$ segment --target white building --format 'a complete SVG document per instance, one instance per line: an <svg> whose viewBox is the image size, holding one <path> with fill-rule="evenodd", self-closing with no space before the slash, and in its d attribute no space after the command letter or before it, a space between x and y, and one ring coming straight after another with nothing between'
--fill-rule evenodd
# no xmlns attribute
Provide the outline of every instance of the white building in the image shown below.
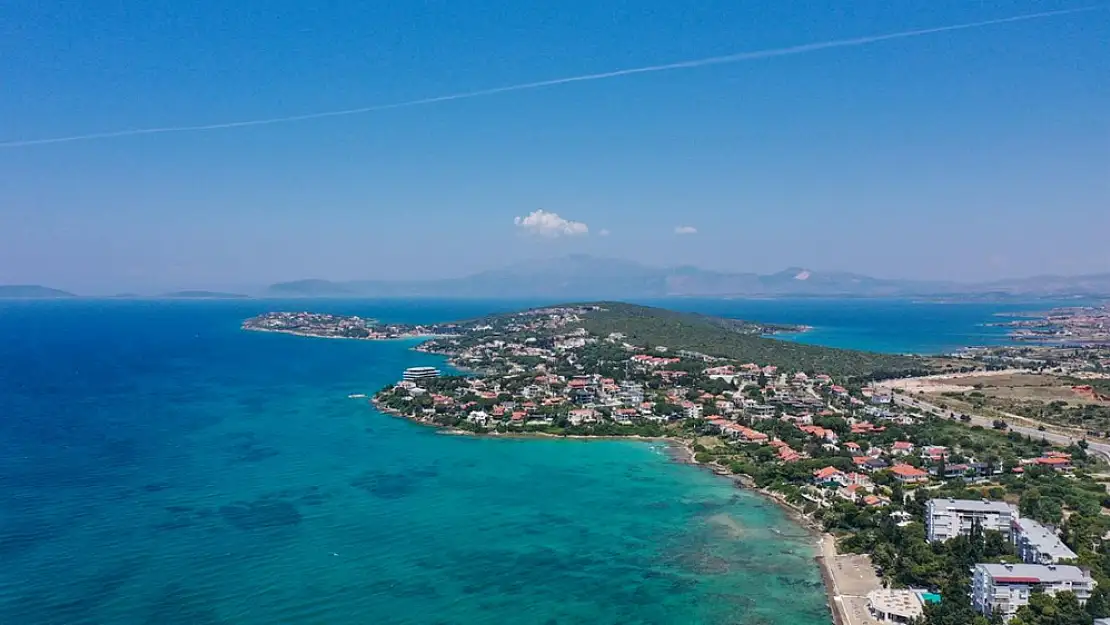
<svg viewBox="0 0 1110 625"><path fill-rule="evenodd" d="M1018 518L1012 522L1012 540L1018 554L1024 562L1031 564L1055 564L1061 560L1078 558L1077 554L1065 545L1060 539L1055 532L1034 520L1026 518Z"/></svg>
<svg viewBox="0 0 1110 625"><path fill-rule="evenodd" d="M488 427L492 421L492 417L487 413L483 411L471 411L466 419L468 422L485 427Z"/></svg>
<svg viewBox="0 0 1110 625"><path fill-rule="evenodd" d="M418 367L413 367L406 369L403 373L403 380L408 381L414 381L439 377L440 373L439 370L434 367L426 366L422 366Z"/></svg>
<svg viewBox="0 0 1110 625"><path fill-rule="evenodd" d="M970 534L974 524L978 522L984 531L998 531L1010 536L1012 522L1019 517L1017 510L1008 503L998 501L978 500L932 499L927 503L926 514L927 538L928 542L944 541L957 536Z"/></svg>
<svg viewBox="0 0 1110 625"><path fill-rule="evenodd" d="M907 624L923 616L923 605L920 595L912 590L883 588L872 591L867 595L868 605L868 610L872 617L879 622Z"/></svg>
<svg viewBox="0 0 1110 625"><path fill-rule="evenodd" d="M769 419L775 416L775 409L773 405L759 404L745 406L745 415L754 420L763 419Z"/></svg>
<svg viewBox="0 0 1110 625"><path fill-rule="evenodd" d="M617 397L622 404L627 405L638 405L644 401L644 393L643 386L637 383L626 381L620 382L620 389Z"/></svg>
<svg viewBox="0 0 1110 625"><path fill-rule="evenodd" d="M1037 591L1047 594L1069 591L1074 592L1081 604L1087 601L1096 583L1086 571L1074 566L1061 565L1009 564L980 564L975 565L972 586L972 604L976 611L984 615L1000 614L1005 621L1011 619L1020 607L1027 604L1031 593Z"/></svg>

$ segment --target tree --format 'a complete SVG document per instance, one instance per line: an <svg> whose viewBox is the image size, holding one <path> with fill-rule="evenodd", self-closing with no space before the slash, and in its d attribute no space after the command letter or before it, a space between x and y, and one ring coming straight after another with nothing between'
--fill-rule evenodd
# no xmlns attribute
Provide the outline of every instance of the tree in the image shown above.
<svg viewBox="0 0 1110 625"><path fill-rule="evenodd" d="M1010 621L1008 625L1091 625L1093 619L1082 607L1074 593L1070 592L1062 592L1050 595L1035 591L1029 598L1029 603L1018 610L1015 618Z"/></svg>
<svg viewBox="0 0 1110 625"><path fill-rule="evenodd" d="M905 495L904 488L901 482L895 481L891 488L891 501L898 506L903 506L905 502Z"/></svg>
<svg viewBox="0 0 1110 625"><path fill-rule="evenodd" d="M1110 617L1110 589L1100 583L1095 589L1086 604L1085 608L1088 614L1094 618L1099 618Z"/></svg>

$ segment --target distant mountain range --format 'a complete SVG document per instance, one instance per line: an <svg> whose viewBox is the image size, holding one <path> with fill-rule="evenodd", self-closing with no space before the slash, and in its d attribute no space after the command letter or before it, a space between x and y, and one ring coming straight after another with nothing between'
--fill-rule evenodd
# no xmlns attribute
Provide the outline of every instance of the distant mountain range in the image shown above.
<svg viewBox="0 0 1110 625"><path fill-rule="evenodd" d="M321 279L310 279L272 284L256 295L278 298L348 297L399 298L408 297L571 300L649 299L674 297L739 298L788 297L905 297L967 300L972 299L1110 297L1110 273L1075 276L1042 276L974 283L885 279L847 272L825 272L795 266L773 274L711 271L689 266L656 267L625 260L582 255L572 255L551 259L530 261L459 278L403 281L374 280L338 282ZM0 298L55 298L74 297L73 293L36 285L0 285ZM245 298L244 294L194 290L162 294L162 298Z"/></svg>
<svg viewBox="0 0 1110 625"><path fill-rule="evenodd" d="M267 288L264 295L272 297L395 297L609 299L687 297L1023 297L1110 296L1110 273L1072 277L1046 276L978 283L884 279L846 272L825 272L795 267L771 274L717 272L687 266L670 268L653 267L629 261L583 255L572 255L554 259L529 262L459 278L415 281L358 281L338 282L316 279L277 283Z"/></svg>
<svg viewBox="0 0 1110 625"><path fill-rule="evenodd" d="M76 296L72 293L37 285L0 285L0 298L23 299L38 299L71 298Z"/></svg>
<svg viewBox="0 0 1110 625"><path fill-rule="evenodd" d="M74 298L79 296L69 292L38 285L0 285L0 299L47 299ZM244 294L199 290L185 290L172 292L154 296L145 296L133 293L122 293L110 296L109 299L142 299L150 297L157 299L241 299L251 297Z"/></svg>

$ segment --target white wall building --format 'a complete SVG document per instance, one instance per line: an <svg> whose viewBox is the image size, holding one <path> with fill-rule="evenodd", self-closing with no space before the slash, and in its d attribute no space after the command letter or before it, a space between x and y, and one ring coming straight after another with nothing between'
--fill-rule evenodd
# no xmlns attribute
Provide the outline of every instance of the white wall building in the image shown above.
<svg viewBox="0 0 1110 625"><path fill-rule="evenodd" d="M1010 536L1012 522L1019 517L1017 510L1008 503L998 501L978 500L932 499L927 504L926 513L927 538L928 542L943 541L961 535L969 535L976 520L984 531L998 531Z"/></svg>
<svg viewBox="0 0 1110 625"><path fill-rule="evenodd" d="M753 405L746 405L744 409L745 415L754 420L767 419L773 418L775 414L775 410L774 406L770 405L754 403Z"/></svg>
<svg viewBox="0 0 1110 625"><path fill-rule="evenodd" d="M977 612L984 615L1001 614L1004 620L1010 620L1021 606L1028 604L1030 594L1036 590L1050 595L1065 591L1074 592L1081 604L1087 601L1096 583L1086 571L1074 566L1061 565L1007 564L980 564L975 566L972 584L972 605Z"/></svg>
<svg viewBox="0 0 1110 625"><path fill-rule="evenodd" d="M1018 518L1013 521L1012 541L1016 548L1018 554L1024 562L1031 564L1052 564L1057 563L1061 560L1068 560L1078 558L1076 554L1062 542L1055 532L1034 520L1026 518Z"/></svg>
<svg viewBox="0 0 1110 625"><path fill-rule="evenodd" d="M869 613L875 620L885 623L891 623L908 624L923 616L923 603L918 593L911 590L882 588L872 591L867 596Z"/></svg>
<svg viewBox="0 0 1110 625"><path fill-rule="evenodd" d="M408 381L417 381L426 379L439 377L440 373L439 370L434 367L428 366L408 367L403 373L403 380Z"/></svg>

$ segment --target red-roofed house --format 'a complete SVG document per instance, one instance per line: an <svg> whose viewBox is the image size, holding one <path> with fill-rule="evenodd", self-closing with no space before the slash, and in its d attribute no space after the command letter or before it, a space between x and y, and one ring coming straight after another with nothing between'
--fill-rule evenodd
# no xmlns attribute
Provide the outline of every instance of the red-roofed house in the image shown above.
<svg viewBox="0 0 1110 625"><path fill-rule="evenodd" d="M743 441L751 443L766 443L769 438L766 434L744 426L734 426L739 432L738 438Z"/></svg>
<svg viewBox="0 0 1110 625"><path fill-rule="evenodd" d="M866 421L851 425L851 429L852 433L859 434L865 434L876 433L884 431L886 427L876 427L873 423Z"/></svg>
<svg viewBox="0 0 1110 625"><path fill-rule="evenodd" d="M592 423L597 421L596 413L593 409L586 408L571 410L568 415L569 422L573 425L579 425L583 423Z"/></svg>
<svg viewBox="0 0 1110 625"><path fill-rule="evenodd" d="M898 481L904 484L910 484L928 481L928 472L906 464L896 464L890 469L892 473Z"/></svg>
<svg viewBox="0 0 1110 625"><path fill-rule="evenodd" d="M905 456L913 453L914 449L913 443L906 441L897 441L892 444L891 455L896 456Z"/></svg>
<svg viewBox="0 0 1110 625"><path fill-rule="evenodd" d="M1039 466L1046 466L1052 468L1057 471L1067 471L1072 468L1070 458L1056 457L1043 457L1033 460Z"/></svg>
<svg viewBox="0 0 1110 625"><path fill-rule="evenodd" d="M946 459L949 455L948 448L943 446L927 446L922 449L921 456L923 459L927 459L936 462Z"/></svg>
<svg viewBox="0 0 1110 625"><path fill-rule="evenodd" d="M778 447L778 456L781 461L787 463L794 462L800 459L801 455L796 451L792 449L787 445Z"/></svg>
<svg viewBox="0 0 1110 625"><path fill-rule="evenodd" d="M818 485L838 485L843 486L847 484L847 479L844 473L832 466L829 466L822 469L814 471L813 476L814 483Z"/></svg>
<svg viewBox="0 0 1110 625"><path fill-rule="evenodd" d="M620 408L613 411L613 418L617 423L624 424L631 424L634 418L639 415L639 410L632 408Z"/></svg>

